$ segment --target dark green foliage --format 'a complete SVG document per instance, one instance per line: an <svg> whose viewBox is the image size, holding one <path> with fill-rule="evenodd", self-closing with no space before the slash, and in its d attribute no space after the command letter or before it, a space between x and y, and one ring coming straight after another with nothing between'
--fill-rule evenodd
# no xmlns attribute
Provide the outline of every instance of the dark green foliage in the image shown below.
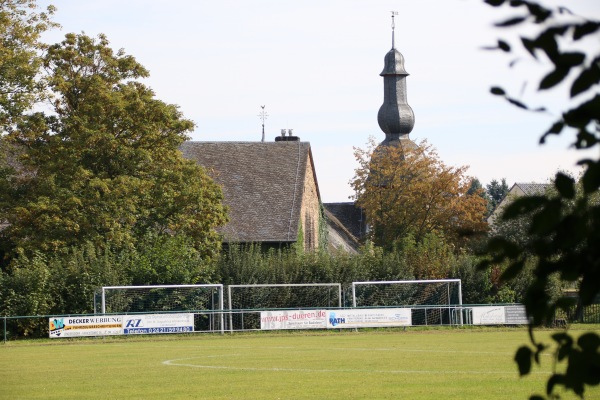
<svg viewBox="0 0 600 400"><path fill-rule="evenodd" d="M270 249L265 252L257 245L230 245L217 264L219 282L226 285L238 284L317 283L339 283L347 285L354 281L399 280L415 279L458 278L462 280L463 304L506 303L519 302L523 300L526 288L531 278L531 269L520 275L520 279L505 283L500 283L497 276L490 271L477 271L478 258L465 252L456 253L451 245L434 235L428 235L422 242L416 242L413 238L409 237L402 241L401 246L390 251L386 251L369 243L364 246L359 254L352 256L345 253L328 254L324 252L308 253L299 253L292 249Z"/></svg>
<svg viewBox="0 0 600 400"><path fill-rule="evenodd" d="M68 34L63 42L50 46L43 60L49 89L53 92L52 113L24 115L22 121L5 140L19 151L15 168L0 176L0 183L4 190L0 194L0 218L8 223L0 238L9 255L22 251L29 255L36 251L50 252L90 241L99 246L108 241L119 246L132 246L148 232L184 234L193 239L192 244L208 258L217 255L221 239L214 229L226 222L220 187L211 180L204 170L191 161L184 159L179 149L194 124L183 117L177 107L155 99L153 91L136 80L149 74L133 57L121 51L114 52L104 36L94 39L84 35Z"/></svg>
<svg viewBox="0 0 600 400"><path fill-rule="evenodd" d="M41 34L57 25L50 19L55 9L50 5L46 11L39 12L35 0L4 0L0 4L0 135L11 131L22 116L33 104L44 96L44 79L39 79L38 74L41 63L40 52L45 46L39 41Z"/></svg>
<svg viewBox="0 0 600 400"><path fill-rule="evenodd" d="M302 283L349 283L353 281L372 280L405 279L412 279L413 275L402 258L395 252L385 252L380 248L369 245L358 255L354 256L342 252L334 254L323 252L298 252L294 249L270 249L266 252L262 251L259 245L229 245L217 263L217 268L221 283L226 284L259 284Z"/></svg>
<svg viewBox="0 0 600 400"><path fill-rule="evenodd" d="M199 251L194 248L192 240L185 236L158 235L150 233L132 250L125 252L131 259L127 264L126 273L131 285L156 285L210 283L214 280L214 269L210 260L205 259Z"/></svg>
<svg viewBox="0 0 600 400"><path fill-rule="evenodd" d="M450 275L452 278L461 279L463 304L478 304L495 303L497 302L493 295L494 288L492 282L490 270L481 271L476 268L477 260L475 257L465 254L461 254L457 259L452 272Z"/></svg>
<svg viewBox="0 0 600 400"><path fill-rule="evenodd" d="M38 252L31 256L22 255L14 259L9 270L0 274L0 315L14 316L19 315L38 315L80 313L94 313L94 293L103 286L212 283L215 275L213 268L190 243L186 237L147 235L136 248L117 248L108 243L99 249L93 244L88 242L78 247L67 248L50 255ZM39 335L45 331L47 324L38 325L39 321L29 320L19 320L19 325L12 330L14 335Z"/></svg>
<svg viewBox="0 0 600 400"><path fill-rule="evenodd" d="M508 194L509 188L506 181L506 178L502 178L499 183L495 178L490 183L486 185L486 192L490 198L494 209L502 199Z"/></svg>
<svg viewBox="0 0 600 400"><path fill-rule="evenodd" d="M221 283L225 284L290 283L337 283L348 284L354 281L452 278L459 263L465 263L468 256L455 254L452 246L439 237L429 233L420 243L410 236L402 241L399 247L391 251L387 251L368 242L356 256L341 252L332 254L325 252L299 252L294 249L270 249L265 252L257 245L229 245L217 263L217 267ZM468 263L474 268L475 260Z"/></svg>
<svg viewBox="0 0 600 400"><path fill-rule="evenodd" d="M499 230L501 237L490 240L487 250L489 257L481 266L505 265L502 280L510 281L518 277L529 263L533 262L533 279L527 288L524 301L528 314L534 320L530 330L532 347L520 347L515 358L521 375L529 374L533 363L540 364L540 354L547 346L534 338L534 327L549 323L559 309L566 312L576 301L578 309L592 303L600 291L600 158L580 160L585 169L579 182L563 173L556 174L553 191L543 196L528 196L516 199L505 210L502 217L506 224L514 224L509 231L521 233L513 236ZM532 58L538 59L538 53L544 53L552 65L550 71L540 79L539 90L552 89L569 77L573 78L570 89L570 97L587 95L591 96L565 110L561 116L541 137L540 143L544 143L549 135L560 134L567 128L575 133L574 147L580 149L591 148L598 145L600 138L600 96L597 92L600 81L600 41L594 37L591 49L584 53L576 49L579 41L599 33L600 21L570 19L565 21L558 18L565 9L551 10L531 1L490 0L485 2L493 6L507 5L524 10L526 14L498 23L499 27L512 26L527 22L539 28L537 36L521 39L521 43ZM567 332L554 336L557 364L566 363L565 373L554 372L547 382L546 394L552 398L558 397L555 389L558 384L583 398L586 385L598 385L600 381L600 338L594 333L583 335L575 345L573 339ZM578 297L574 299L551 295L551 288L556 279L579 285ZM533 108L509 96L502 88L494 87L491 93L501 96L514 105L527 110L538 111L544 107ZM569 39L573 50L569 49Z"/></svg>

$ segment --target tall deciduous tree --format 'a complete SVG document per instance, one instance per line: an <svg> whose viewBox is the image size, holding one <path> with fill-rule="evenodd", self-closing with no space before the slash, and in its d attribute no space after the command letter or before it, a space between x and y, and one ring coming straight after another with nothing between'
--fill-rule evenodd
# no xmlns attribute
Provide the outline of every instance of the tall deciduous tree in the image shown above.
<svg viewBox="0 0 600 400"><path fill-rule="evenodd" d="M221 191L201 167L184 158L178 149L193 126L192 122L184 118L178 108L156 99L152 90L138 81L149 74L134 58L121 51L114 52L104 36L94 39L84 35L68 34L63 42L49 47L43 63L48 74L47 81L53 95L51 114L36 113L28 116L9 137L21 153L20 162L29 173L11 177L5 185L9 189L4 195L4 218L10 224L1 234L13 247L24 251L51 250L88 241L101 245L106 242L119 246L131 246L148 231L189 236L204 256L211 256L219 248L220 238L214 229L226 221Z"/></svg>
<svg viewBox="0 0 600 400"><path fill-rule="evenodd" d="M555 193L544 196L524 196L513 201L503 212L503 220L529 219L525 243L510 238L499 236L490 240L487 251L490 258L481 265L486 268L505 262L509 265L501 278L511 280L520 273L528 262L534 262L533 282L528 287L524 302L532 323L530 327L531 345L519 348L515 357L522 375L530 374L532 364L541 362L540 354L551 346L555 352L554 370L546 385L546 396L557 398L556 387L561 386L583 398L586 386L600 384L600 338L597 333L587 333L575 338L565 331L552 335L553 344L540 342L534 335L534 328L553 320L556 309L570 309L577 300L581 306L591 304L600 292L600 204L596 201L600 190L600 158L585 158L578 163L584 167L579 195L575 179L563 173L557 173L554 182ZM520 14L497 24L500 28L527 25L527 30L535 32L533 36L522 36L519 41L529 55L538 61L549 60L550 71L540 80L538 87L540 91L554 88L562 82L568 82L570 98L575 100L565 106L560 117L540 139L541 144L550 136L568 130L575 132L574 146L579 149L596 148L600 143L600 95L598 88L600 81L600 22L572 16L567 8L549 9L531 1L484 0L492 6L508 5L519 9ZM579 299L563 297L555 299L548 296L548 289L556 275L566 282L576 282L579 286ZM544 107L532 107L509 95L501 87L492 87L492 93L503 97L516 107L533 111L544 110ZM514 46L500 39L496 47L506 52L514 52ZM542 399L539 394L531 399Z"/></svg>
<svg viewBox="0 0 600 400"><path fill-rule="evenodd" d="M41 64L40 53L44 46L39 40L41 33L57 25L51 21L51 16L54 12L54 7L50 6L45 12L38 12L35 0L0 0L0 134L9 131L23 114L43 93L43 80L38 79L39 68Z"/></svg>
<svg viewBox="0 0 600 400"><path fill-rule="evenodd" d="M357 205L363 209L371 226L372 239L376 244L390 248L410 234L419 242L429 233L435 233L459 245L461 233L480 233L485 231L486 227L484 220L486 202L478 192L468 194L472 179L466 175L466 167L453 167L445 165L431 146L424 142L417 146L381 146L377 148L372 140L367 150L355 149L355 156L359 164L351 184L355 190Z"/></svg>

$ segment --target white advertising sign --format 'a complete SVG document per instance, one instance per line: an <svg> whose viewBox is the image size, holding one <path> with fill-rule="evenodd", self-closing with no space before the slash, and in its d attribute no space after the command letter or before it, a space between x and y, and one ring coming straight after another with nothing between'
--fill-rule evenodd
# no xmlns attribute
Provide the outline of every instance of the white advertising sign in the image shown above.
<svg viewBox="0 0 600 400"><path fill-rule="evenodd" d="M155 314L133 315L90 316L80 317L62 317L49 319L49 332L50 338L61 338L91 336L100 336L134 334L150 334L194 332L194 314L190 313L178 313L176 314Z"/></svg>
<svg viewBox="0 0 600 400"><path fill-rule="evenodd" d="M293 310L289 311L264 311L260 313L261 325L261 329L265 330L286 329L325 329L327 326L326 316L327 312L324 310Z"/></svg>
<svg viewBox="0 0 600 400"><path fill-rule="evenodd" d="M503 306L485 306L483 307L473 307L472 310L473 325L482 325L505 324L505 310Z"/></svg>
<svg viewBox="0 0 600 400"><path fill-rule="evenodd" d="M331 310L327 312L327 328L356 328L379 327L387 327L410 326L412 322L411 314L411 310L406 308L395 308L391 309L363 309L341 310Z"/></svg>
<svg viewBox="0 0 600 400"><path fill-rule="evenodd" d="M77 337L88 336L123 335L123 316L87 316L85 317L62 317L49 319L49 332L50 338Z"/></svg>
<svg viewBox="0 0 600 400"><path fill-rule="evenodd" d="M521 305L515 305L511 306L505 306L505 320L506 324L529 324L529 319L526 312L525 306Z"/></svg>
<svg viewBox="0 0 600 400"><path fill-rule="evenodd" d="M266 330L291 329L328 329L351 328L407 326L411 325L411 309L393 308L395 309L372 309L350 310L303 310L281 311L267 311L261 312L261 329Z"/></svg>
<svg viewBox="0 0 600 400"><path fill-rule="evenodd" d="M175 314L160 314L138 315L128 315L123 317L123 332L125 335L132 334L152 334L175 333L193 332L194 328L194 317L192 313L179 313Z"/></svg>
<svg viewBox="0 0 600 400"><path fill-rule="evenodd" d="M473 325L491 325L500 324L515 325L528 324L529 320L528 315L527 317L525 306L521 305L511 305L507 306L494 306L472 307Z"/></svg>

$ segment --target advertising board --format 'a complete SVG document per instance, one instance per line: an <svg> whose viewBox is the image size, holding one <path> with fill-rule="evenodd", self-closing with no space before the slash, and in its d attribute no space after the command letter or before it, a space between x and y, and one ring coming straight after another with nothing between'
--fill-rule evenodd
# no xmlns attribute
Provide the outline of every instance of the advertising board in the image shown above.
<svg viewBox="0 0 600 400"><path fill-rule="evenodd" d="M524 305L512 305L510 306L493 306L473 307L472 309L473 325L493 325L502 324L513 325L528 324L528 319Z"/></svg>
<svg viewBox="0 0 600 400"><path fill-rule="evenodd" d="M50 338L64 338L75 337L144 334L181 333L194 331L194 315L191 313L179 313L175 314L114 315L106 316L58 317L49 318L49 334Z"/></svg>
<svg viewBox="0 0 600 400"><path fill-rule="evenodd" d="M356 328L379 327L389 327L410 326L412 322L411 313L411 309L401 308L395 308L391 309L362 309L342 310L328 311L327 324L327 328Z"/></svg>
<svg viewBox="0 0 600 400"><path fill-rule="evenodd" d="M505 306L505 324L528 324L529 320L527 316L525 306L523 305L515 305L511 306Z"/></svg>
<svg viewBox="0 0 600 400"><path fill-rule="evenodd" d="M90 316L78 317L61 317L49 319L49 334L50 338L64 338L90 336L123 335L123 316Z"/></svg>
<svg viewBox="0 0 600 400"><path fill-rule="evenodd" d="M302 310L280 311L267 311L261 312L261 329L265 330L286 329L328 329L351 328L406 326L411 325L411 309L393 308L395 309L365 309L343 310Z"/></svg>
<svg viewBox="0 0 600 400"><path fill-rule="evenodd" d="M262 330L296 329L325 329L327 325L326 317L327 313L325 310L292 310L290 311L264 311L260 313L261 327Z"/></svg>
<svg viewBox="0 0 600 400"><path fill-rule="evenodd" d="M175 314L159 314L137 315L128 315L123 317L123 332L125 335L138 334L152 334L175 333L193 332L194 328L194 317L192 313L179 313Z"/></svg>

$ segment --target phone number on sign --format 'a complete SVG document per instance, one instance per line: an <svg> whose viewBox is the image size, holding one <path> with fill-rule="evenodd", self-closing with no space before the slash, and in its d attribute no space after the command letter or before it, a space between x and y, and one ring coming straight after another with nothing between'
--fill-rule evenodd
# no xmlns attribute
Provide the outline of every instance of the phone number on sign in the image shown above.
<svg viewBox="0 0 600 400"><path fill-rule="evenodd" d="M170 333L174 333L193 332L193 327L186 326L188 327L165 327L143 328L139 328L125 329L125 334L149 334Z"/></svg>

